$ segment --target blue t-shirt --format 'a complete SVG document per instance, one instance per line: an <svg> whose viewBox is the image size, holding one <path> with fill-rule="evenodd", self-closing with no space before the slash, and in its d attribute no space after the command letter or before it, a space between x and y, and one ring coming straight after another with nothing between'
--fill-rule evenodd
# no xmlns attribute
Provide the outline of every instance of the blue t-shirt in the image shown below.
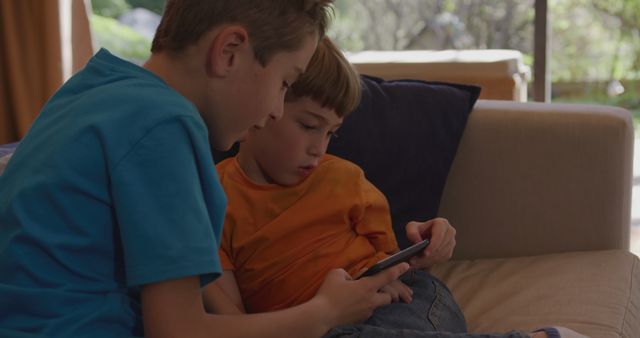
<svg viewBox="0 0 640 338"><path fill-rule="evenodd" d="M41 337L118 337L143 335L139 299L139 286L146 284L198 274L203 284L217 277L221 270L217 253L226 204L226 198L215 171L206 127L195 106L152 73L101 50L91 59L86 68L67 81L47 103L14 154L0 180L0 336L18 336L19 332Z"/></svg>

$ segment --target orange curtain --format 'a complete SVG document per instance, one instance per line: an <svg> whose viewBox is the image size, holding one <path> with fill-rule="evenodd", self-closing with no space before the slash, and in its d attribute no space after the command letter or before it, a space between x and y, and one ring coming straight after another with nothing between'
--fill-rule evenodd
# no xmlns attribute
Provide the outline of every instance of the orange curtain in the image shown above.
<svg viewBox="0 0 640 338"><path fill-rule="evenodd" d="M80 68L92 53L90 34L86 8L83 0L10 0L0 2L0 144L16 141L23 137L43 105L64 80L64 62L71 62L71 70ZM69 54L73 60L63 60L63 53L61 17L69 17L70 37L66 48L70 49ZM60 1L71 1L68 7L69 15L60 16Z"/></svg>

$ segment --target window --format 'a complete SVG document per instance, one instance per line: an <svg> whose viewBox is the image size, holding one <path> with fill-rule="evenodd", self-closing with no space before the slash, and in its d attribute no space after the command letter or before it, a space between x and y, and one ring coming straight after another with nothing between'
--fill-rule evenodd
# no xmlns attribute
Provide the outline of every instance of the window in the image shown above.
<svg viewBox="0 0 640 338"><path fill-rule="evenodd" d="M456 0L442 1L420 0L336 0L336 17L330 28L329 35L344 49L350 51L373 50L404 50L427 49L431 50L454 49L513 49L523 51L531 51L533 35L533 0L519 1L508 1Z"/></svg>
<svg viewBox="0 0 640 338"><path fill-rule="evenodd" d="M151 42L156 29L159 23L165 0L91 0L92 12L90 19L93 38L94 49L105 48L114 54L125 59L138 64L142 63L149 57Z"/></svg>
<svg viewBox="0 0 640 338"><path fill-rule="evenodd" d="M533 67L534 27L534 0L517 1L512 0L335 0L335 16L328 33L345 51L381 50L510 49L521 51L525 65ZM549 46L551 59L547 61L552 84L552 97L553 101L578 102L594 102L621 106L631 110L640 126L640 3L636 0L565 0L548 2L550 34ZM139 64L148 58L151 41L166 0L92 0L91 24L95 49L104 47L119 56Z"/></svg>

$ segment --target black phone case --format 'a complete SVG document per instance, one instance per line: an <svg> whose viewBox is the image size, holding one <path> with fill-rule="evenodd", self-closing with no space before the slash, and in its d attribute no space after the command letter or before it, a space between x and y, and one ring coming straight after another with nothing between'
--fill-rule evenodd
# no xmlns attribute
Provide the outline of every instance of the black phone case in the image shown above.
<svg viewBox="0 0 640 338"><path fill-rule="evenodd" d="M362 274L358 279L374 275L390 267L409 260L412 257L422 252L429 244L429 240L426 239L423 241L415 244L397 253L382 260L371 267Z"/></svg>

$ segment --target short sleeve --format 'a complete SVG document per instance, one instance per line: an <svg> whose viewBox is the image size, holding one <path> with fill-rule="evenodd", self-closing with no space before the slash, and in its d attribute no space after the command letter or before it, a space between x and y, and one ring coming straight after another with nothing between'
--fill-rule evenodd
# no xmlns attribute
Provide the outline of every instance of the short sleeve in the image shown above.
<svg viewBox="0 0 640 338"><path fill-rule="evenodd" d="M398 247L395 235L393 231L389 206L385 196L370 182L365 178L363 174L359 174L361 200L363 204L362 213L356 221L354 228L356 232L361 235L366 236L369 240L379 252L392 253L398 251Z"/></svg>
<svg viewBox="0 0 640 338"><path fill-rule="evenodd" d="M201 276L201 283L205 284L218 276L221 271L218 249L220 233L226 205L226 199L219 182L210 153L206 130L202 122L190 117L175 117L157 124L142 137L132 149L112 170L111 192L121 240L127 285L132 286L197 275Z"/></svg>

